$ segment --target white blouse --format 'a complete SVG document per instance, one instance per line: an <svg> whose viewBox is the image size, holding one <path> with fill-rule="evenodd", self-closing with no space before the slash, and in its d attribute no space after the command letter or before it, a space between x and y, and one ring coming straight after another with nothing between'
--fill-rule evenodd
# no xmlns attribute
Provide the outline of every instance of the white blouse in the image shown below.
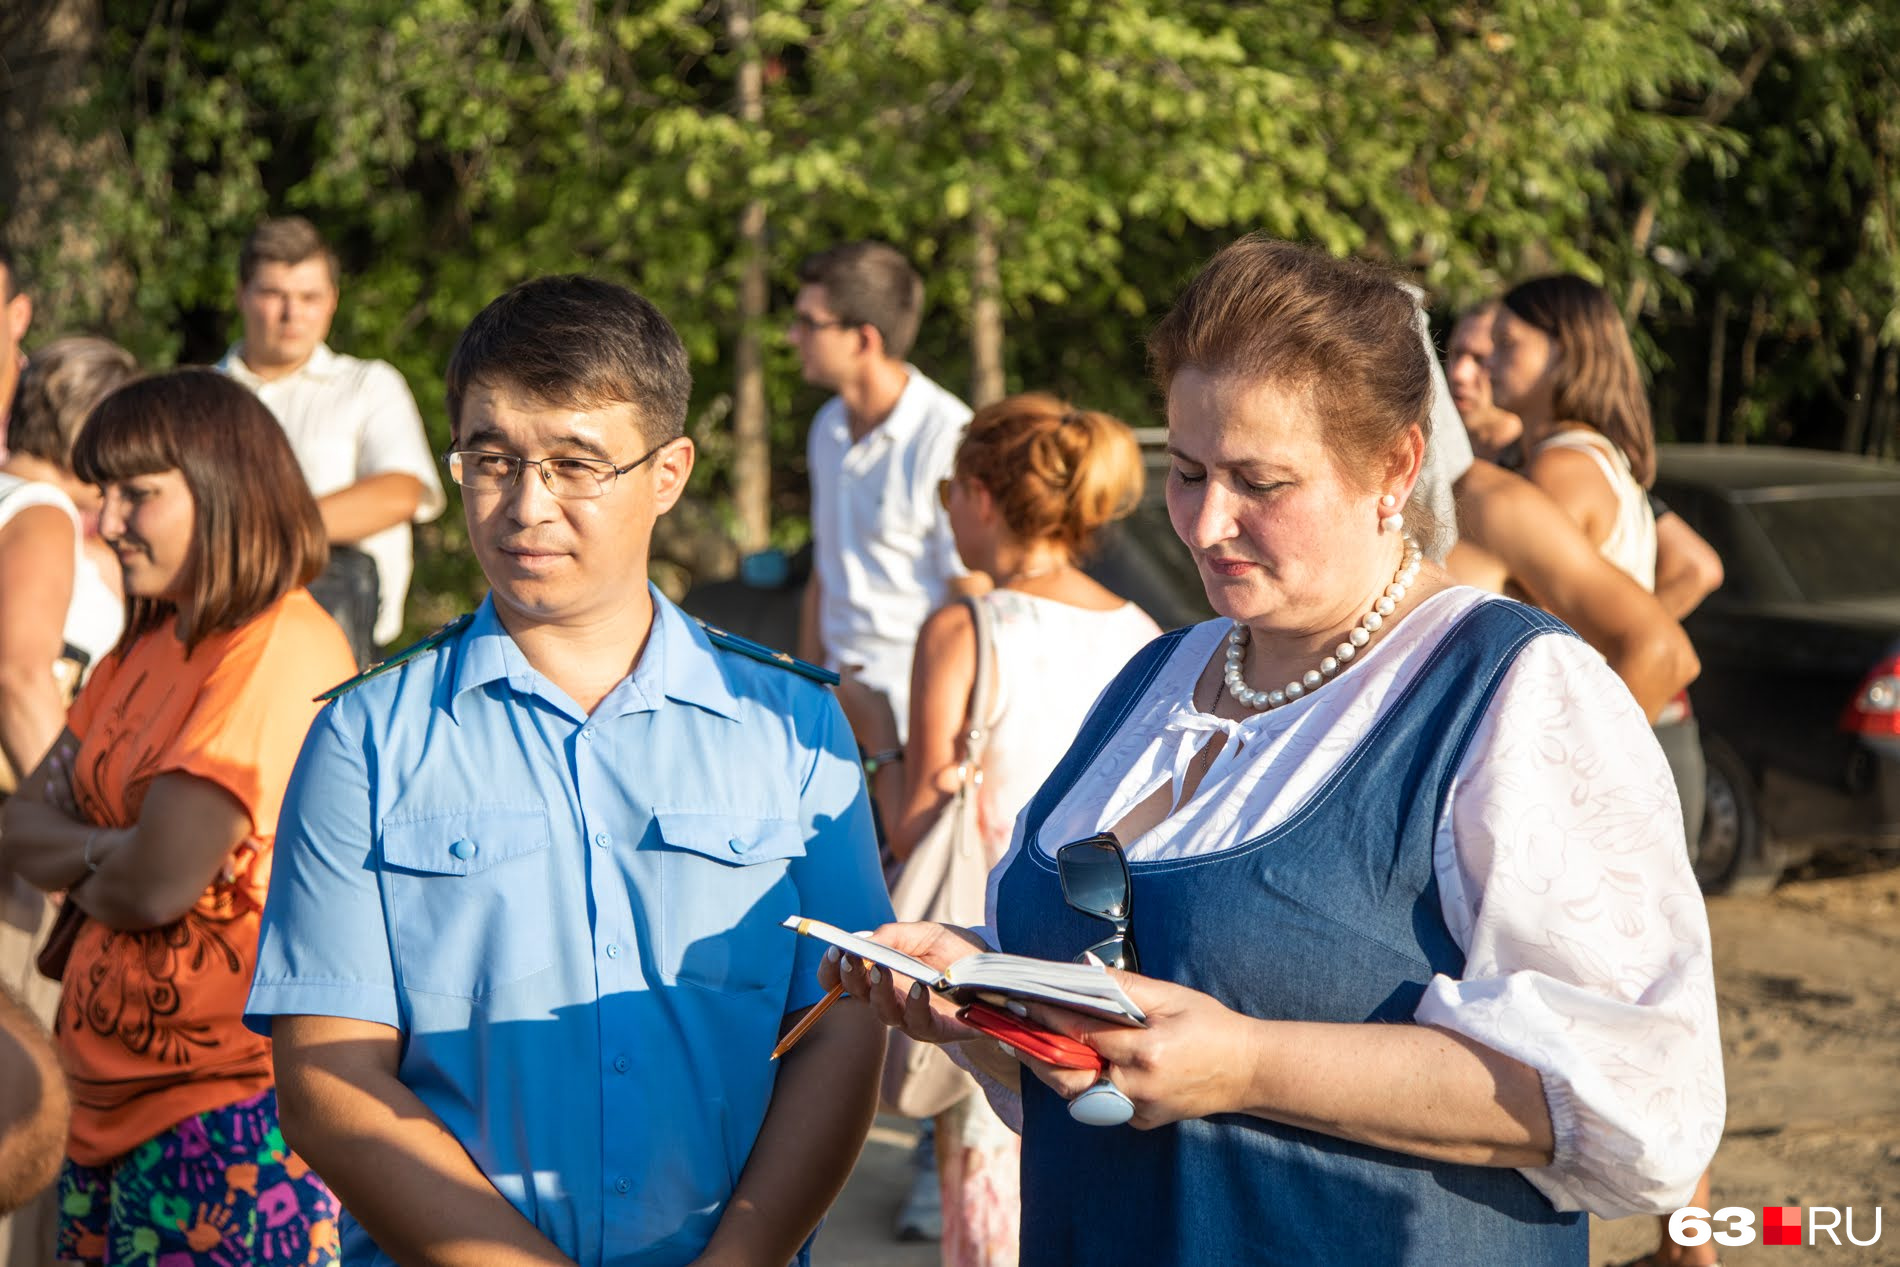
<svg viewBox="0 0 1900 1267"><path fill-rule="evenodd" d="M1725 1098L1706 913L1689 864L1674 779L1639 707L1601 657L1579 639L1551 633L1529 641L1506 674L1454 777L1433 847L1445 923L1466 957L1464 975L1432 979L1414 1019L1473 1039L1539 1070L1556 1137L1552 1163L1521 1171L1560 1210L1588 1210L1605 1218L1675 1209L1686 1199L1721 1134ZM1180 788L1190 761L1216 732L1228 740L1192 798L1155 828L1124 845L1131 861L1175 859L1227 850L1288 820L1335 770L1382 710L1412 681L1450 625L1492 595L1460 586L1433 595L1373 643L1350 671L1295 703L1236 722L1199 712L1191 703L1194 684L1232 626L1225 620L1208 621L1187 633L1102 753L1051 812L1036 841L1043 852L1113 826L1164 783ZM1020 820L1009 853L991 876L991 928L998 880L1023 844ZM1020 1106L990 1083L999 1114L1019 1122Z"/></svg>

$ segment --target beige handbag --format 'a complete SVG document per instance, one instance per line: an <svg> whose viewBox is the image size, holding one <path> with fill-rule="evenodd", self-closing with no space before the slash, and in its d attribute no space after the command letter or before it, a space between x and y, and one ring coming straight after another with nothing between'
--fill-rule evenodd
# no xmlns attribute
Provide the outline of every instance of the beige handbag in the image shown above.
<svg viewBox="0 0 1900 1267"><path fill-rule="evenodd" d="M970 608L976 632L976 658L958 789L906 861L893 888L892 903L898 921L934 921L963 927L983 924L990 867L979 829L977 800L994 696L994 645L987 603L966 597L962 601ZM910 1118L931 1118L950 1108L975 1090L975 1082L935 1044L918 1043L893 1029L883 1071L880 1096L883 1109Z"/></svg>

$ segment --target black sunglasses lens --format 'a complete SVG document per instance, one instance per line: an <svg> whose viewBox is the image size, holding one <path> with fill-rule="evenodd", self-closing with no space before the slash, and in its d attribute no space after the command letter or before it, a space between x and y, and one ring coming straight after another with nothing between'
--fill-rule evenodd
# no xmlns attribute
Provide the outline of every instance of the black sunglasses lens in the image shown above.
<svg viewBox="0 0 1900 1267"><path fill-rule="evenodd" d="M1141 971L1132 941L1129 937L1118 935L1088 948L1084 955L1092 956L1108 967L1133 973Z"/></svg>
<svg viewBox="0 0 1900 1267"><path fill-rule="evenodd" d="M1100 918L1119 920L1127 917L1129 902L1129 877L1121 852L1112 844L1102 841L1084 840L1065 845L1058 853L1058 872L1065 900L1075 909Z"/></svg>

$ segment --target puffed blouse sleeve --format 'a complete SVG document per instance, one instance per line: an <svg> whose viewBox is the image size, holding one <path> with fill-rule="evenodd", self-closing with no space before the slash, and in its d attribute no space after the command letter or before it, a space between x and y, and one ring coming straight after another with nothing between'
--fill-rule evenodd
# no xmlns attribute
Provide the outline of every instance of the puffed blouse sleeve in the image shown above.
<svg viewBox="0 0 1900 1267"><path fill-rule="evenodd" d="M1414 1018L1512 1056L1540 1072L1556 1143L1551 1164L1521 1171L1560 1211L1585 1210L1607 1218L1679 1208L1713 1155L1723 1127L1725 1097L1707 917L1687 856L1678 796L1665 758L1634 698L1597 654L1573 636L1548 634L1529 643L1506 674L1452 781L1435 839L1435 868L1447 925L1467 957L1462 977L1435 976Z"/></svg>

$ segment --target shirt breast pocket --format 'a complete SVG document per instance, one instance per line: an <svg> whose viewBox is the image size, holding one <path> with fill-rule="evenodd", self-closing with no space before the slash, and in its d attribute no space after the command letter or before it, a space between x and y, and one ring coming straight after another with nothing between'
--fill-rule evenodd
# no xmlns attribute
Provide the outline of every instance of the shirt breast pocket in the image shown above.
<svg viewBox="0 0 1900 1267"><path fill-rule="evenodd" d="M404 989L474 999L546 969L553 961L549 825L545 810L507 807L477 809L381 825L382 870L398 976Z"/></svg>
<svg viewBox="0 0 1900 1267"><path fill-rule="evenodd" d="M794 949L778 926L784 918L797 913L797 893L788 872L792 861L805 855L803 834L794 820L723 813L657 811L655 816L661 850L659 861L664 902L659 917L659 967L664 977L715 991L737 993L783 986L789 976Z"/></svg>
<svg viewBox="0 0 1900 1267"><path fill-rule="evenodd" d="M927 508L921 508L895 479L884 491L876 509L874 530L877 539L894 545L908 552L916 550L937 522L932 514L937 508L934 485L931 490L932 497Z"/></svg>

